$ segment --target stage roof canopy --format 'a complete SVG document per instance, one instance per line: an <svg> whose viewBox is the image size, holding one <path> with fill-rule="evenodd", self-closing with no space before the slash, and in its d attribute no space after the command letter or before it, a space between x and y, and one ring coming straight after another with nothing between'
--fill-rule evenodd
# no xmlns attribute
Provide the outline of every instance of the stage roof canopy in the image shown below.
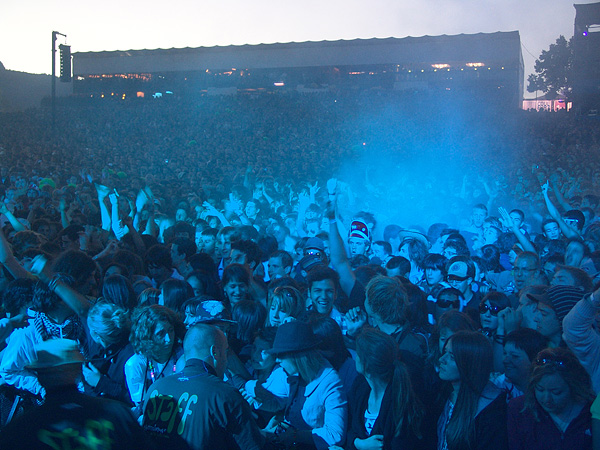
<svg viewBox="0 0 600 450"><path fill-rule="evenodd" d="M387 64L400 64L406 66L437 63L455 63L483 62L487 64L507 64L522 65L521 43L518 31L506 32L397 38L383 38L311 42L221 46L192 48L90 52L74 52L74 74L79 75L130 73L147 73L230 69L256 69L333 66L353 66Z"/></svg>

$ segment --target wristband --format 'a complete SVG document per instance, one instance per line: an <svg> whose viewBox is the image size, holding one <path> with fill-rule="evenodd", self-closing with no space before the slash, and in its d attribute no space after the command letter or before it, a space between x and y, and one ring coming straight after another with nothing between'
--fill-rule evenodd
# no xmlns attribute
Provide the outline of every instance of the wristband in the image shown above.
<svg viewBox="0 0 600 450"><path fill-rule="evenodd" d="M56 276L52 278L48 284L48 287L50 291L55 292L58 282L60 281L58 277Z"/></svg>

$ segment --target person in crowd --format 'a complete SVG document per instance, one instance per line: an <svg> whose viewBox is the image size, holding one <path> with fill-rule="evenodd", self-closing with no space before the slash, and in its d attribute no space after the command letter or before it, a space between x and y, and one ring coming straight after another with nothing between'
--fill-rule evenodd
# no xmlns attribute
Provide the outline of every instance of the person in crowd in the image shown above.
<svg viewBox="0 0 600 450"><path fill-rule="evenodd" d="M500 311L510 306L509 299L504 293L498 292L490 292L482 298L479 308L480 322L483 333L485 334L493 340L495 336L495 333L498 327L498 315Z"/></svg>
<svg viewBox="0 0 600 450"><path fill-rule="evenodd" d="M403 95L415 123L433 124L406 132L404 115L390 114L386 105L398 102L397 93L363 91L342 96L335 92L296 96L255 93L251 96L178 98L170 102L125 100L104 109L100 99L64 99L57 133L48 134L48 117L35 108L23 113L5 113L0 136L2 159L0 191L0 293L7 292L9 281L33 279L29 270L51 287L85 330L87 314L96 297L100 268L105 269L99 286L105 287L108 274L129 277L141 304L158 304L157 291L146 291L193 269L200 277L187 276L196 295L208 295L212 301L222 299L224 288L216 283L232 259L232 244L238 240L261 242L263 264L276 251L297 249L295 275L302 284L313 267L331 260L335 290L332 313L338 310L343 331L350 323L342 314L365 305L365 288L379 268L368 266L370 254L349 258L348 231L376 242L382 236L394 257L386 265L387 275L410 278L414 253L402 241L421 236L412 230L426 230L432 246L423 259L439 253L448 258L474 255L475 270L469 288L478 298L470 311L476 319L481 296L492 290L508 294L512 305L498 313L497 342L521 326L551 334L552 345L560 345L560 317L578 297L559 294L549 307L526 296L544 294L548 283L552 289L579 289L584 307L566 318L562 333L596 383L595 330L590 277L598 279L600 237L595 208L600 190L600 171L589 169L599 162L595 147L600 138L596 127L571 115L519 113L485 115L480 104L467 112L477 123L503 130L507 135L473 133L471 146L442 137L472 159L475 169L466 174L443 161L424 176L419 170L404 170L389 177L380 164L403 166L407 156L427 157L426 142L433 148L440 142L427 100L422 108ZM86 357L103 354L103 347L61 320L61 314L45 311L50 319L41 324L53 339L63 334L78 339ZM350 120L356 112L381 115L394 126L382 129L386 142L378 156L361 126ZM6 326L9 342L0 368L29 350L30 328L11 330ZM409 305L411 330L422 324L422 297L411 287L405 288L417 302ZM33 267L38 255L57 260L55 271L61 274L55 281ZM187 252L177 242L197 239L199 251L180 264L177 259ZM511 206L497 209L508 232L498 236L499 221L492 217L495 203ZM348 160L360 161L356 177L338 169ZM264 285L261 290L249 289L251 298L267 305ZM203 312L212 319L213 308L188 311L192 323ZM291 283L283 278L270 280L269 292ZM131 297L120 284L118 297L132 309ZM327 298L309 292L310 304L329 304ZM15 308L0 324L21 320ZM262 285L263 274L255 273L250 285ZM256 133L250 138L242 123L252 123ZM234 164L229 151L246 164L246 170ZM482 246L480 255L472 246L496 240L495 244ZM355 142L363 142L372 151L364 154ZM466 290L458 310L472 299ZM452 286L462 288L467 280L455 279ZM325 180L343 172L345 180ZM39 311L29 309L34 325ZM374 226L376 213L384 233ZM461 265L453 275L466 276ZM436 319L432 301L428 312ZM70 249L60 256L61 244ZM280 127L276 121L285 120L288 126ZM498 263L508 271L497 273ZM398 204L398 191L406 201ZM427 279L419 286L428 291Z"/></svg>
<svg viewBox="0 0 600 450"><path fill-rule="evenodd" d="M138 308L133 314L130 341L136 353L126 361L124 369L125 377L131 400L137 408L138 415L141 414L144 401L147 400L148 387L159 379L178 372L177 363L182 354L181 343L184 331L184 327L177 314L165 306L157 305L151 305Z"/></svg>
<svg viewBox="0 0 600 450"><path fill-rule="evenodd" d="M231 263L231 243L234 241L239 239L239 234L233 226L225 226L219 230L217 234L215 248L215 254L219 260L218 269L220 278L222 278L224 268Z"/></svg>
<svg viewBox="0 0 600 450"><path fill-rule="evenodd" d="M241 239L231 243L231 263L243 264L251 275L250 280L250 293L251 297L265 303L266 293L266 287L264 281L265 276L263 264L261 262L261 249L257 243L248 239Z"/></svg>
<svg viewBox="0 0 600 450"><path fill-rule="evenodd" d="M251 276L248 270L243 264L234 263L225 267L222 278L222 282L224 298L232 307L240 301L250 299L250 290Z"/></svg>
<svg viewBox="0 0 600 450"><path fill-rule="evenodd" d="M44 404L15 419L0 431L0 439L3 447L29 449L56 449L58 444L64 448L75 448L81 446L82 442L88 443L93 442L99 447L109 449L144 449L155 448L136 421L128 407L122 403L111 399L96 398L80 393L77 388L84 359L80 352L76 341L62 338L44 341L37 344L35 348L35 358L28 364L28 369L34 372L47 393Z"/></svg>
<svg viewBox="0 0 600 450"><path fill-rule="evenodd" d="M503 354L503 363L504 373L493 380L496 385L507 390L507 395L509 399L515 398L524 394L526 390L532 363L539 352L548 347L548 340L538 332L534 330L526 328L522 328L511 332L505 336Z"/></svg>
<svg viewBox="0 0 600 450"><path fill-rule="evenodd" d="M189 274L186 280L193 290L195 296L206 295L221 298L219 286L218 287L219 281L216 269L213 262L213 267L207 268L206 270L203 268L196 270Z"/></svg>
<svg viewBox="0 0 600 450"><path fill-rule="evenodd" d="M270 353L274 343L277 329L273 327L267 327L259 331L255 337L251 357L249 362L251 367L249 371L252 376L250 380L242 380L238 388L244 397L253 408L259 416L259 422L264 428L275 412L281 414L289 400L290 391L287 374L276 361L276 357Z"/></svg>
<svg viewBox="0 0 600 450"><path fill-rule="evenodd" d="M506 396L504 392L489 381L493 366L492 348L490 342L479 332L458 331L445 344L444 351L439 363L439 378L451 386L450 394L438 422L438 449L507 449L506 413Z"/></svg>
<svg viewBox="0 0 600 450"><path fill-rule="evenodd" d="M423 259L424 277L418 285L425 293L431 295L435 298L440 290L447 286L445 280L447 275L446 271L447 259L442 255L434 253L428 253Z"/></svg>
<svg viewBox="0 0 600 450"><path fill-rule="evenodd" d="M188 299L193 297L194 295L192 287L185 281L173 278L169 278L162 283L160 287L159 304L167 307L179 314L182 319L184 315L183 305Z"/></svg>
<svg viewBox="0 0 600 450"><path fill-rule="evenodd" d="M591 417L590 408L595 397L589 375L570 351L564 348L554 348L541 351L535 359L525 395L511 400L508 406L508 432L510 449L540 449L555 448L559 442L563 449L592 449Z"/></svg>
<svg viewBox="0 0 600 450"><path fill-rule="evenodd" d="M138 306L159 305L159 298L161 291L157 289L150 287L145 287L143 291L138 295Z"/></svg>
<svg viewBox="0 0 600 450"><path fill-rule="evenodd" d="M464 236L465 240L471 249L476 239L483 238L483 225L485 220L488 215L488 208L483 204L480 203L473 206L471 216L468 224L461 233Z"/></svg>
<svg viewBox="0 0 600 450"><path fill-rule="evenodd" d="M366 224L359 220L354 220L351 224L348 238L349 256L352 257L359 255L367 255L370 250L371 242L371 234Z"/></svg>
<svg viewBox="0 0 600 450"><path fill-rule="evenodd" d="M58 291L62 293L64 289L68 289L69 284L73 284L73 279L66 275L59 274L52 278L49 285L42 281L38 281L34 288L32 301L29 307L35 312L33 318L27 326L13 331L7 346L4 350L0 367L0 373L4 381L17 389L28 391L37 396L43 397L45 393L34 372L27 369L28 364L35 359L35 346L40 343L52 339L67 338L78 341L84 350L89 351L82 322L83 317L75 313L73 309L59 297Z"/></svg>
<svg viewBox="0 0 600 450"><path fill-rule="evenodd" d="M208 227L203 229L200 233L202 243L201 252L206 254L215 260L215 245L216 243L218 230L214 228Z"/></svg>
<svg viewBox="0 0 600 450"><path fill-rule="evenodd" d="M368 321L369 325L393 337L398 344L400 350L418 358L425 358L427 354L427 338L420 334L413 333L409 318L409 308L406 290L398 278L379 276L371 280L366 288L366 298L364 306L364 313L357 308L347 314L350 334L357 334L358 330Z"/></svg>
<svg viewBox="0 0 600 450"><path fill-rule="evenodd" d="M291 271L293 267L293 260L290 254L284 250L277 250L270 255L268 265L268 272L270 280L274 280L279 278L286 277L290 276Z"/></svg>
<svg viewBox="0 0 600 450"><path fill-rule="evenodd" d="M349 414L349 423L346 449L375 448L392 448L415 449L420 448L421 424L423 410L420 402L413 391L408 372L400 360L396 344L391 337L375 329L365 329L358 335L356 343L356 370L360 374L348 396Z"/></svg>
<svg viewBox="0 0 600 450"><path fill-rule="evenodd" d="M183 344L186 363L181 373L160 378L152 385L144 402L142 426L164 449L194 448L253 449L258 450L263 447L264 439L252 415L250 407L237 390L222 380L227 362L227 337L218 329L208 324L196 324L189 329ZM186 412L180 415L180 410Z"/></svg>
<svg viewBox="0 0 600 450"><path fill-rule="evenodd" d="M335 320L342 329L343 333L347 330L344 317L335 305L338 295L338 284L340 277L337 272L323 265L317 265L308 272L307 280L308 290L308 300L310 303L307 308L308 315L311 317L330 317Z"/></svg>
<svg viewBox="0 0 600 450"><path fill-rule="evenodd" d="M102 351L83 364L82 371L86 393L96 396L101 396L118 400L126 404L133 406L126 383L124 368L125 364L134 354L133 348L129 341L131 325L128 311L116 304L101 299L90 310L87 317L87 324L91 338L101 346Z"/></svg>
<svg viewBox="0 0 600 450"><path fill-rule="evenodd" d="M516 259L512 270L516 292L520 291L524 288L530 286L547 284L545 280L541 276L541 267L539 258L537 254L530 252L522 252Z"/></svg>
<svg viewBox="0 0 600 450"><path fill-rule="evenodd" d="M347 400L339 376L318 351L319 340L314 334L310 325L301 321L291 321L281 325L277 330L274 344L270 352L276 356L278 362L288 375L290 387L290 402L283 415L274 417L265 429L270 439L276 443L287 447L293 445L324 450L334 445L341 445L345 442L347 427Z"/></svg>
<svg viewBox="0 0 600 450"><path fill-rule="evenodd" d="M382 241L375 241L372 246L372 255L373 253L372 262L376 258L378 259L379 263L382 267L385 267L387 263L392 257L392 248L389 242L384 240Z"/></svg>
<svg viewBox="0 0 600 450"><path fill-rule="evenodd" d="M428 247L423 242L423 241L413 237L405 237L400 245L400 256L402 256L409 260L411 264L411 269L409 277L409 281L414 284L418 284L422 280L424 273L423 261L428 253Z"/></svg>
<svg viewBox="0 0 600 450"><path fill-rule="evenodd" d="M348 395L356 378L357 373L355 364L351 354L345 344L343 335L339 326L334 320L328 317L320 317L311 322L314 334L321 340L319 347L320 352L328 361L340 377L346 394Z"/></svg>
<svg viewBox="0 0 600 450"><path fill-rule="evenodd" d="M386 275L389 277L398 276L407 279L409 279L411 269L411 265L409 260L402 256L395 256L390 258L385 266L386 271Z"/></svg>
<svg viewBox="0 0 600 450"><path fill-rule="evenodd" d="M137 305L137 297L133 287L129 280L125 276L118 274L114 274L106 277L104 280L102 287L102 298L107 301L128 310L133 310Z"/></svg>
<svg viewBox="0 0 600 450"><path fill-rule="evenodd" d="M585 293L591 292L593 289L593 282L590 276L582 269L575 267L558 264L555 268L553 276L550 282L550 286L571 286L576 287Z"/></svg>
<svg viewBox="0 0 600 450"><path fill-rule="evenodd" d="M273 327L277 327L291 318L297 319L306 311L305 304L306 303L301 294L296 288L289 286L280 286L275 288L268 302L267 309L268 318L267 319L267 326Z"/></svg>
<svg viewBox="0 0 600 450"><path fill-rule="evenodd" d="M456 231L449 234L446 239L443 248L442 253L448 260L456 256L464 256L469 257L471 253L464 236Z"/></svg>
<svg viewBox="0 0 600 450"><path fill-rule="evenodd" d="M231 317L231 313L223 302L216 300L209 296L198 296L190 299L185 302L183 306L185 314L184 323L187 329L196 323L205 323L215 325L227 335L229 328L234 322Z"/></svg>
<svg viewBox="0 0 600 450"><path fill-rule="evenodd" d="M148 274L151 279L153 287L159 288L163 282L170 278L182 279L181 275L177 274L173 266L170 252L168 248L162 245L158 244L149 248L145 255L145 261Z"/></svg>
<svg viewBox="0 0 600 450"><path fill-rule="evenodd" d="M497 333L499 321L498 320L498 314L503 310L509 307L510 303L508 297L503 292L490 292L482 298L479 308L479 316L482 333L488 337L492 343L494 348L494 371L501 371L502 367L502 357L503 343L504 336Z"/></svg>
<svg viewBox="0 0 600 450"><path fill-rule="evenodd" d="M586 295L574 305L572 309L565 315L562 322L563 336L564 341L591 376L593 387L596 392L600 389L600 334L597 329L596 324L597 317L600 310L600 289L596 289L593 293Z"/></svg>
<svg viewBox="0 0 600 450"><path fill-rule="evenodd" d="M470 257L462 256L455 256L449 260L447 271L447 283L460 291L463 297L463 310L472 311L472 314L477 311L482 297L479 292L474 292L472 287L476 272L475 264Z"/></svg>
<svg viewBox="0 0 600 450"><path fill-rule="evenodd" d="M440 290L435 301L434 310L434 314L435 323L437 323L445 312L452 310L461 311L464 301L462 292L455 288L451 287L448 287Z"/></svg>
<svg viewBox="0 0 600 450"><path fill-rule="evenodd" d="M236 336L227 336L230 342L230 346L244 363L251 357L251 348L256 334L263 328L266 321L267 313L266 309L261 303L250 300L242 300L234 305L232 309L232 319L235 323Z"/></svg>
<svg viewBox="0 0 600 450"><path fill-rule="evenodd" d="M554 218L550 219L547 219L542 222L542 228L544 237L548 240L552 240L561 238L562 234L558 222Z"/></svg>
<svg viewBox="0 0 600 450"><path fill-rule="evenodd" d="M181 277L186 277L194 270L189 263L189 260L197 251L196 245L194 241L190 239L176 238L171 243L170 247L171 257L174 268L177 272Z"/></svg>
<svg viewBox="0 0 600 450"><path fill-rule="evenodd" d="M328 265L328 258L325 249L325 245L324 241L320 238L315 236L308 239L305 244L303 249L303 253L304 257L310 256L314 256L318 258L323 265Z"/></svg>
<svg viewBox="0 0 600 450"><path fill-rule="evenodd" d="M569 286L552 286L543 295L527 294L529 299L535 302L537 308L534 313L534 321L537 326L537 330L543 335L548 338L550 347L557 347L562 345L563 325L562 327L563 320L568 313L575 305L579 301L583 298L584 292L577 288Z"/></svg>
<svg viewBox="0 0 600 450"><path fill-rule="evenodd" d="M28 326L29 317L27 312L32 303L36 281L28 278L23 278L11 281L3 292L0 298L0 305L7 317L0 319L0 342L5 342L14 330Z"/></svg>

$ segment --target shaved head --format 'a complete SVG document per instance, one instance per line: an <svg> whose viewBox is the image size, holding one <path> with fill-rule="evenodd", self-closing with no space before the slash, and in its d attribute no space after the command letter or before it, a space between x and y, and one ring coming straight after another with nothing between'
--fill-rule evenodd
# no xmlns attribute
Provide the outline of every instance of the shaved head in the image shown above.
<svg viewBox="0 0 600 450"><path fill-rule="evenodd" d="M187 332L183 342L184 352L186 360L193 359L199 359L203 360L212 366L216 371L218 376L222 377L225 369L227 358L227 350L228 346L227 339L223 332L219 329L213 326L205 324L196 324L190 328Z"/></svg>

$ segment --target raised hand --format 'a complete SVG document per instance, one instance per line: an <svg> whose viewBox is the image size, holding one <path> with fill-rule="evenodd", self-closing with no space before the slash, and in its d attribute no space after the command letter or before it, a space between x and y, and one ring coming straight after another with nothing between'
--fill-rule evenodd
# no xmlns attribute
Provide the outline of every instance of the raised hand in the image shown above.
<svg viewBox="0 0 600 450"><path fill-rule="evenodd" d="M502 222L503 222L505 227L510 229L514 228L514 223L507 210L503 207L498 207L498 211L501 217Z"/></svg>
<svg viewBox="0 0 600 450"><path fill-rule="evenodd" d="M320 189L318 186L318 182L314 182L316 183L313 185L309 185L309 191L311 198L315 198L314 197L318 192Z"/></svg>
<svg viewBox="0 0 600 450"><path fill-rule="evenodd" d="M546 181L541 187L543 195L546 196L548 195L549 187L549 181Z"/></svg>
<svg viewBox="0 0 600 450"><path fill-rule="evenodd" d="M117 196L114 192L108 195L110 202L112 206L117 206L118 204L118 198Z"/></svg>

